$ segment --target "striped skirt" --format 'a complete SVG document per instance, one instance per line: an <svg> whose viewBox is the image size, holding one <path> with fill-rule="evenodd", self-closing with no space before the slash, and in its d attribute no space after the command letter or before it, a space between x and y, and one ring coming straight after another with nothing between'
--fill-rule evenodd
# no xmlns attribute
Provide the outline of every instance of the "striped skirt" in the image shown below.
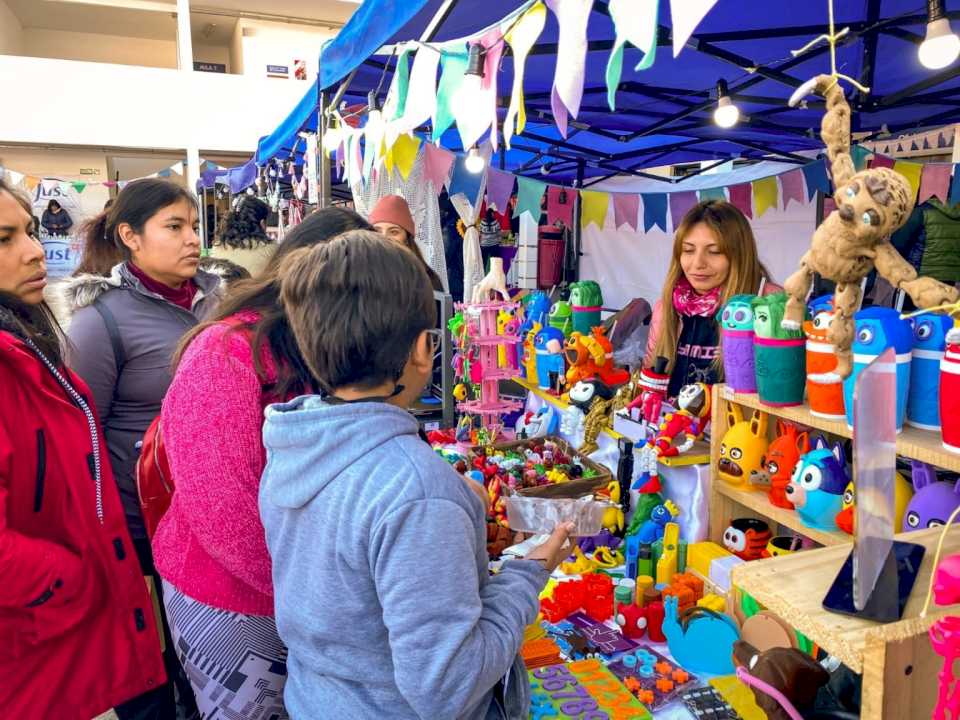
<svg viewBox="0 0 960 720"><path fill-rule="evenodd" d="M288 716L283 704L283 692L287 674L286 668L287 650L279 638L273 617L249 615L216 609L186 596L164 580L163 597L175 650L194 691L197 704L205 720L286 720Z"/></svg>

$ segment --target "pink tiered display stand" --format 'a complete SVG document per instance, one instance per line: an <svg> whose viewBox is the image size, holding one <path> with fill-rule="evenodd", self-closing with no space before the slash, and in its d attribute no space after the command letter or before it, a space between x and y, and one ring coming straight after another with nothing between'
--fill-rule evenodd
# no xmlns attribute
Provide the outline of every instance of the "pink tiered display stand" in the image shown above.
<svg viewBox="0 0 960 720"><path fill-rule="evenodd" d="M499 392L499 382L520 376L515 349L521 340L516 331L499 334L497 321L499 312L505 310L517 311L519 304L496 301L482 303L458 304L457 309L463 312L464 318L468 325L476 318L478 335L467 335L466 344L477 348L481 370L480 381L480 398L458 403L458 410L462 413L478 416L482 428L488 433L490 441L504 435L501 416L520 409L523 402L501 398ZM501 366L497 358L501 348L507 351L508 362Z"/></svg>

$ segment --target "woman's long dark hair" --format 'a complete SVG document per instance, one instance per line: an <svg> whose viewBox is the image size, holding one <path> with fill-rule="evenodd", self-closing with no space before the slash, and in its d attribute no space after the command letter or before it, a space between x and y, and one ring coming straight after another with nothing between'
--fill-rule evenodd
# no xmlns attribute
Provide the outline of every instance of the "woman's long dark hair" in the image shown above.
<svg viewBox="0 0 960 720"><path fill-rule="evenodd" d="M5 322L0 321L0 327L7 325L12 326L4 328L25 339L29 339L52 362L57 366L63 367L64 337L61 329L48 305L44 301L38 305L29 305L12 293L0 292L0 308L7 311L4 315ZM23 194L10 186L0 176L0 191L11 195L26 212L32 216L31 203Z"/></svg>
<svg viewBox="0 0 960 720"><path fill-rule="evenodd" d="M373 230L368 222L353 211L334 207L319 210L311 214L284 239L263 270L257 277L236 282L220 304L214 317L191 330L181 341L174 358L175 368L192 341L208 327L242 311L256 312L260 319L251 323L238 323L235 328L252 332L252 348L255 367L265 391L280 399L295 395L317 391L317 386L301 355L280 300L279 270L284 259L293 251L325 242L349 230L362 229ZM264 345L268 343L277 371L277 382L268 383L262 361Z"/></svg>
<svg viewBox="0 0 960 720"><path fill-rule="evenodd" d="M270 208L266 203L252 196L244 196L234 210L226 215L217 238L218 244L225 247L240 249L251 249L260 245L267 244L271 241L261 224L269 218Z"/></svg>
<svg viewBox="0 0 960 720"><path fill-rule="evenodd" d="M114 265L130 259L129 251L120 238L118 230L121 224L129 224L136 233L142 233L146 222L163 208L183 200L197 208L197 200L188 190L168 180L147 178L130 182L117 196L114 202L102 212L84 224L81 230L83 248L80 262L73 275L86 273L109 275Z"/></svg>

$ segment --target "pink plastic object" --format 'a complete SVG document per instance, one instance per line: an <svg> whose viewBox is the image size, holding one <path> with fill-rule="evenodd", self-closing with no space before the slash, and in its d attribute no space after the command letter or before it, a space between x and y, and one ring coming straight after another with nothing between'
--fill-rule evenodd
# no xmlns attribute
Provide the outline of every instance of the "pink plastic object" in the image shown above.
<svg viewBox="0 0 960 720"><path fill-rule="evenodd" d="M662 403L665 399L670 378L669 374L658 373L650 368L641 369L640 384L643 392L627 406L629 410L639 407L642 420L651 425L658 425L660 416Z"/></svg>
<svg viewBox="0 0 960 720"><path fill-rule="evenodd" d="M737 678L742 682L759 690L775 699L792 720L804 720L802 716L791 703L779 690L762 680L753 676L742 667L738 667L736 671Z"/></svg>
<svg viewBox="0 0 960 720"><path fill-rule="evenodd" d="M954 662L960 657L960 618L953 616L947 616L935 622L930 628L929 632L931 644L935 652L944 658L944 664L939 675L939 688L937 704L932 715L932 720L960 719L960 687L955 686L956 679L953 673ZM934 582L934 597L938 605L949 605L960 602L960 555L951 555L941 561L935 571Z"/></svg>

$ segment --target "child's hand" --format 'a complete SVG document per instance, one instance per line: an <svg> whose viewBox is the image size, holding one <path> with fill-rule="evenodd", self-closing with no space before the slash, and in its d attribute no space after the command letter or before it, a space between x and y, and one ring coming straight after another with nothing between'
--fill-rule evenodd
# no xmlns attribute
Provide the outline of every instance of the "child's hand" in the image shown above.
<svg viewBox="0 0 960 720"><path fill-rule="evenodd" d="M571 554L573 545L570 536L575 527L574 523L568 522L559 524L547 540L527 554L525 559L542 562L548 572L552 572L555 568Z"/></svg>

